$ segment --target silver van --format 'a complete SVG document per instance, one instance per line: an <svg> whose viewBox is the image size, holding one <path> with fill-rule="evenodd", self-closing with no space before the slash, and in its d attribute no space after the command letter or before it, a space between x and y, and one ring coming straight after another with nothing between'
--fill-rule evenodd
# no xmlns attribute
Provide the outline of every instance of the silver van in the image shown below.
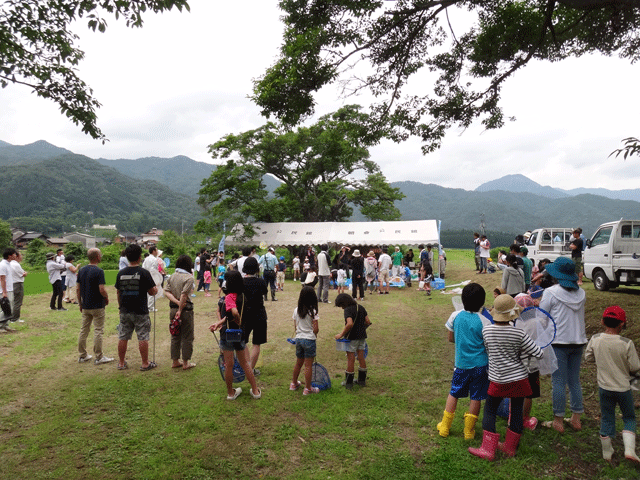
<svg viewBox="0 0 640 480"><path fill-rule="evenodd" d="M634 220L620 219L620 220L603 224L598 228L592 238L587 241L587 249L583 252L584 264L584 273L586 277L592 280L596 289L600 291L604 291L622 285L635 285L640 284L640 220Z"/></svg>

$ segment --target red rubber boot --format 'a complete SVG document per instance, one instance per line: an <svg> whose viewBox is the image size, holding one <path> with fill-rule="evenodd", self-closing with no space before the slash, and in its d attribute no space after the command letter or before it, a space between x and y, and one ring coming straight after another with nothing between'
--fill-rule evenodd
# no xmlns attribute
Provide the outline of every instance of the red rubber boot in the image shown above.
<svg viewBox="0 0 640 480"><path fill-rule="evenodd" d="M470 448L468 449L470 453L478 457L491 461L495 458L495 452L498 446L500 436L498 433L494 433L484 430L483 433L483 438L482 445L478 448Z"/></svg>

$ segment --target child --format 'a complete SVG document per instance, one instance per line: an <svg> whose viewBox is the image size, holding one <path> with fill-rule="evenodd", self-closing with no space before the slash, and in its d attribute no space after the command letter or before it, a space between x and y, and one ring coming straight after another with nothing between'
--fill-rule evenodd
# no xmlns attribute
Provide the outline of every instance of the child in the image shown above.
<svg viewBox="0 0 640 480"><path fill-rule="evenodd" d="M347 367L345 373L346 379L343 385L348 389L352 389L354 383L361 386L366 386L367 369L364 354L367 336L366 329L372 324L365 309L361 306L348 293L342 293L337 296L334 304L344 310L345 326L342 332L335 336L336 340L346 338L350 340L347 352ZM354 382L355 364L356 353L359 361L358 381Z"/></svg>
<svg viewBox="0 0 640 480"><path fill-rule="evenodd" d="M540 379L539 362L536 358L528 357L524 362L529 374L529 381L532 391L532 395L525 398L523 406L523 427L533 431L536 427L538 423L538 419L531 416L532 400L540 397ZM535 306L535 302L530 295L524 294L520 294L515 297L516 302L523 310L529 307Z"/></svg>
<svg viewBox="0 0 640 480"><path fill-rule="evenodd" d="M453 375L450 392L447 398L442 420L437 426L440 436L447 437L449 433L459 398L470 397L469 412L464 414L464 439L473 439L475 435L475 425L480 411L481 401L486 399L489 384L488 377L488 360L482 336L483 318L478 312L482 310L486 297L486 293L483 287L476 283L470 283L463 288L462 295L463 311L455 312L451 315L445 325L449 333L449 341L455 343L455 369Z"/></svg>
<svg viewBox="0 0 640 480"><path fill-rule="evenodd" d="M340 294L345 293L346 277L346 271L342 265L341 265L337 272L337 278L338 294Z"/></svg>
<svg viewBox="0 0 640 480"><path fill-rule="evenodd" d="M256 381L245 352L245 341L227 342L225 333L227 329L241 329L244 307L243 293L244 287L243 278L239 271L234 270L227 273L225 277L226 286L225 307L227 315L208 327L213 332L220 329L220 348L223 353L225 364L225 381L228 393L227 400L235 400L242 392L241 387L233 388L234 351L251 387L250 394L255 399L261 398L261 391L257 386Z"/></svg>
<svg viewBox="0 0 640 480"><path fill-rule="evenodd" d="M296 351L296 363L293 372L292 380L289 389L293 391L298 389L300 385L298 379L303 363L305 367L305 387L302 395L319 393L319 388L311 385L313 360L316 355L316 340L319 329L318 324L318 300L315 291L312 287L306 286L301 289L297 307L293 313L293 317L296 333L295 337Z"/></svg>
<svg viewBox="0 0 640 480"><path fill-rule="evenodd" d="M299 256L296 255L293 260L292 262L293 276L293 280L294 282L300 279L300 260Z"/></svg>
<svg viewBox="0 0 640 480"><path fill-rule="evenodd" d="M279 261L276 267L277 273L276 284L277 282L277 290L282 291L284 290L285 276L286 269L287 267L285 261L285 257L280 255Z"/></svg>
<svg viewBox="0 0 640 480"><path fill-rule="evenodd" d="M219 285L218 298L220 299L223 288L222 287L224 282L226 269L225 265L225 261L224 258L220 258L219 263L217 269L217 281Z"/></svg>
<svg viewBox="0 0 640 480"><path fill-rule="evenodd" d="M311 266L309 259L310 258L306 256L304 260L303 267L303 271L309 271Z"/></svg>
<svg viewBox="0 0 640 480"><path fill-rule="evenodd" d="M628 381L640 371L640 362L633 341L619 335L626 325L626 312L618 306L611 306L605 310L601 322L604 327L604 332L593 335L589 341L585 353L585 361L596 362L601 414L600 437L602 448L603 458L609 462L613 456L612 438L615 434L615 409L616 403L621 407L624 428L622 434L625 451L625 458L638 463L640 459L635 453L636 433L636 422L633 395Z"/></svg>
<svg viewBox="0 0 640 480"><path fill-rule="evenodd" d="M543 352L525 331L514 327L509 323L518 317L522 309L510 295L504 294L497 297L492 312L494 323L485 326L482 330L485 346L489 361L489 382L488 395L485 405L482 425L483 429L482 445L478 448L468 448L471 454L490 461L494 460L496 448L511 457L515 455L523 429L523 405L525 397L532 395L528 371L521 358L531 356L542 358ZM495 432L496 415L499 406L504 398L510 398L511 415L504 443L499 443L500 435Z"/></svg>
<svg viewBox="0 0 640 480"><path fill-rule="evenodd" d="M211 278L212 278L211 274L211 270L209 266L205 267L204 276L204 283L205 297L209 297L211 296L210 291Z"/></svg>

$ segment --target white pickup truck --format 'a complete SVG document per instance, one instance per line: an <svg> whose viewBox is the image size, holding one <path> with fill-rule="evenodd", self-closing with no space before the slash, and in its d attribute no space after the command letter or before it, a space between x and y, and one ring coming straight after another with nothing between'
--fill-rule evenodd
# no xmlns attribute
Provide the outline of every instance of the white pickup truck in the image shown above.
<svg viewBox="0 0 640 480"><path fill-rule="evenodd" d="M584 252L584 273L586 277L592 280L596 289L600 291L604 291L622 285L635 285L640 284L640 220L634 220L620 219L620 220L603 224L598 228L592 238L587 241L587 248Z"/></svg>
<svg viewBox="0 0 640 480"><path fill-rule="evenodd" d="M528 250L528 256L532 261L536 263L545 258L553 262L557 258L561 256L570 257L571 253L569 246L574 228L540 228L532 231L531 235L525 244Z"/></svg>

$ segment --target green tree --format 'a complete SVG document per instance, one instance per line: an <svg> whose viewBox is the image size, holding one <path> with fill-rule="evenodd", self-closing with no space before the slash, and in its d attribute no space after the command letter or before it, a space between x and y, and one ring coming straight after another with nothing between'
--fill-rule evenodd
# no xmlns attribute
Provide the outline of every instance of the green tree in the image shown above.
<svg viewBox="0 0 640 480"><path fill-rule="evenodd" d="M187 248L184 239L180 236L173 230L165 230L160 238L158 245L158 249L163 250L163 255L167 256L176 257L183 254L187 253Z"/></svg>
<svg viewBox="0 0 640 480"><path fill-rule="evenodd" d="M454 126L467 128L478 118L487 129L501 128L506 118L499 104L503 82L534 59L556 61L589 53L616 54L632 63L639 58L640 2L629 0L398 0L391 2L380 0L280 0L280 6L284 13L285 32L279 60L255 83L253 99L267 117L272 114L287 124L295 124L303 117L313 113L315 104L314 94L327 84L340 82L346 94L369 90L377 100L370 106L374 124L387 126L395 140L400 141L412 135L422 138L424 153L437 149L447 130ZM405 88L412 75L429 70L437 75L430 92L426 88L417 94L407 94ZM475 22L464 32L448 15L456 8L475 15ZM355 64L362 69L353 74Z"/></svg>
<svg viewBox="0 0 640 480"><path fill-rule="evenodd" d="M49 0L5 0L0 7L0 85L4 88L10 83L25 85L33 90L38 96L52 100L57 103L61 111L77 125L81 125L83 132L105 142L105 136L97 126L96 111L101 105L93 96L93 90L76 74L78 65L85 53L74 45L79 36L71 32L71 23L85 18L89 29L102 32L106 31L107 23L102 14L113 14L117 20L122 17L128 27L141 27L143 23L142 14L148 11L159 13L176 8L190 10L186 0Z"/></svg>
<svg viewBox="0 0 640 480"><path fill-rule="evenodd" d="M6 248L12 246L12 236L10 224L4 221L0 220L0 251L2 251Z"/></svg>
<svg viewBox="0 0 640 480"><path fill-rule="evenodd" d="M352 205L359 207L361 212L370 219L397 219L401 216L393 202L404 197L398 190L389 186L376 163L369 159L368 147L378 142L383 134L370 132L368 116L352 105L320 118L314 125L293 130L270 122L262 127L236 135L230 134L208 148L214 158L230 159L203 181L198 202L207 210L209 223L219 230L224 221L228 227L255 221L273 222L282 221L347 221L353 212ZM282 182L270 198L267 194L263 179L267 173ZM206 231L206 222L202 222L197 226L200 231Z"/></svg>
<svg viewBox="0 0 640 480"><path fill-rule="evenodd" d="M87 250L82 243L78 242L70 242L65 246L64 251L66 255L73 255L78 260L86 257Z"/></svg>
<svg viewBox="0 0 640 480"><path fill-rule="evenodd" d="M640 140L634 137L624 138L623 141L625 145L623 148L614 150L609 156L614 155L614 153L616 158L622 153L625 160L629 156L640 156Z"/></svg>
<svg viewBox="0 0 640 480"><path fill-rule="evenodd" d="M26 263L33 267L39 268L43 268L46 263L46 259L45 255L46 245L41 239L35 239L30 241L27 247L27 250L24 258Z"/></svg>

